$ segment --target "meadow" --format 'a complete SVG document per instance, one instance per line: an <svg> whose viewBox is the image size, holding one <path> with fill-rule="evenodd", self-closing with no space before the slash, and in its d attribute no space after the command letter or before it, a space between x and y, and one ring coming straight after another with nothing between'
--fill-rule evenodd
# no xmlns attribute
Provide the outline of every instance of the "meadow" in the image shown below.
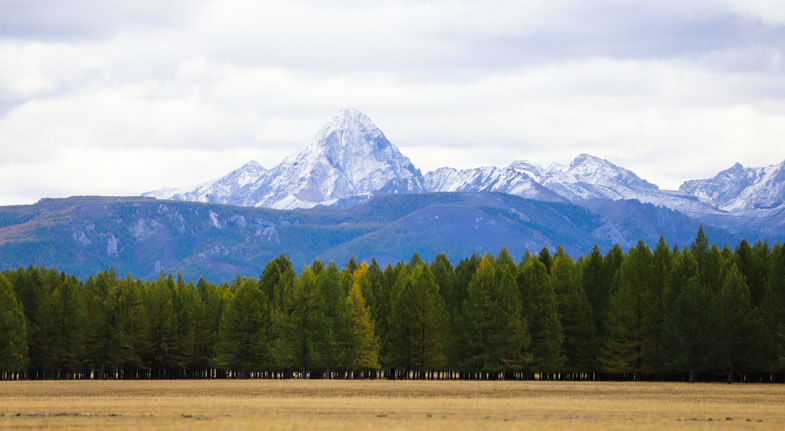
<svg viewBox="0 0 785 431"><path fill-rule="evenodd" d="M0 382L0 428L51 429L101 428L122 429L379 429L452 430L482 428L505 429L765 429L785 429L785 385L655 383L641 382L412 381L241 380L83 381L20 381Z"/></svg>

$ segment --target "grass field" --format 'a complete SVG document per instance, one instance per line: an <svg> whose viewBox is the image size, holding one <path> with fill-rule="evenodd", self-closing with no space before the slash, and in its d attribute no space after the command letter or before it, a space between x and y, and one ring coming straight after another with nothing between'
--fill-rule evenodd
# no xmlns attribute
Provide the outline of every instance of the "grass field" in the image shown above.
<svg viewBox="0 0 785 431"><path fill-rule="evenodd" d="M122 429L152 428L169 429L399 429L450 430L481 428L506 429L728 429L785 429L785 385L747 385L659 383L481 382L393 381L304 381L223 380L219 381L80 381L0 382L0 428L26 428L66 429L83 427Z"/></svg>

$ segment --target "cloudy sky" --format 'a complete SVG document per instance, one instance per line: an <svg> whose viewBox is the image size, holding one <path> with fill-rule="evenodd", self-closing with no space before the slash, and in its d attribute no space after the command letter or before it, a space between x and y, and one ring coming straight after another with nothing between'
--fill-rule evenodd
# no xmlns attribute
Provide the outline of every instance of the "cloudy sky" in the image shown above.
<svg viewBox="0 0 785 431"><path fill-rule="evenodd" d="M785 160L785 8L780 0L577 0L392 2L380 1L247 2L215 1L0 0L0 205L34 202L40 198L87 194L132 195L160 187L195 184L223 174L253 158L268 168L307 144L319 128L340 107L355 107L366 113L422 172L446 165L462 168L505 164L523 158L543 164L567 162L581 152L602 156L665 188L676 188L685 179L711 176L737 161L747 166L767 165Z"/></svg>

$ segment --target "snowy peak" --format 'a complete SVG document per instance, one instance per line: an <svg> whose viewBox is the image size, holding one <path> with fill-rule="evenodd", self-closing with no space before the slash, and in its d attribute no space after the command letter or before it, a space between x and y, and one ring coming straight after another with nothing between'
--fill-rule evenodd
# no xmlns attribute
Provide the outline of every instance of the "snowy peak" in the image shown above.
<svg viewBox="0 0 785 431"><path fill-rule="evenodd" d="M289 157L271 171L268 179L254 195L257 205L278 208L311 207L317 205L325 205L347 197L385 193L415 193L423 191L423 179L421 174L413 165L386 137L378 127L365 115L355 109L342 109L319 130L311 144L298 154Z"/></svg>
<svg viewBox="0 0 785 431"><path fill-rule="evenodd" d="M740 163L736 163L731 167L720 172L712 178L686 181L678 188L682 192L696 197L701 201L731 212L748 211L765 212L781 208L785 202L785 162L761 168L745 168Z"/></svg>
<svg viewBox="0 0 785 431"><path fill-rule="evenodd" d="M620 167L604 159L587 154L579 154L570 164L569 168L565 172L573 177L576 181L580 181L592 183L600 183L609 185L615 183L630 187L656 190L658 187L640 178L632 172L626 169Z"/></svg>
<svg viewBox="0 0 785 431"><path fill-rule="evenodd" d="M166 195L166 191L156 192L155 196L183 200L284 209L312 207L318 205L328 205L340 199L356 196L384 193L415 193L424 191L422 174L413 165L385 136L369 117L355 109L342 109L321 127L310 144L299 153L288 157L270 170L266 170L258 162L251 161L221 178L206 183L194 190Z"/></svg>
<svg viewBox="0 0 785 431"><path fill-rule="evenodd" d="M425 174L425 187L427 191L436 192L500 192L520 196L526 198L547 201L565 201L565 200L540 184L528 174L510 167L505 168L493 167L483 167L471 169L459 170L453 168L445 167Z"/></svg>

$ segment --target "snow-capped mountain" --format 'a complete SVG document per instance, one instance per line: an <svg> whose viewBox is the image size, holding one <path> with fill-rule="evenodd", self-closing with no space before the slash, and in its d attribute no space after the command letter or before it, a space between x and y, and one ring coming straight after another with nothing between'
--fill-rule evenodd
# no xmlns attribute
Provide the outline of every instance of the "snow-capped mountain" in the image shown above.
<svg viewBox="0 0 785 431"><path fill-rule="evenodd" d="M785 162L760 168L745 168L739 162L727 169L720 172L712 178L686 181L680 186L679 190L687 194L694 196L701 201L718 207L723 210L736 213L741 212L764 214L772 211L776 211L785 205Z"/></svg>
<svg viewBox="0 0 785 431"><path fill-rule="evenodd" d="M354 196L393 193L418 193L424 191L424 181L421 173L385 136L368 117L355 109L342 109L323 126L309 145L299 153L289 157L270 170L266 170L255 162L250 162L239 169L217 180L211 181L189 192L168 195L152 191L144 195L172 199L285 209L312 207L318 205L328 205L340 199Z"/></svg>
<svg viewBox="0 0 785 431"><path fill-rule="evenodd" d="M724 215L768 216L785 207L785 162L763 168L744 168L739 163L710 179L687 181L677 190L662 190L630 171L601 158L586 154L579 155L567 165L554 164L546 168L524 160L515 161L506 167L484 167L461 170L445 167L423 175L385 136L366 115L354 109L342 109L322 127L309 145L268 171L253 160L227 175L194 188L179 189L165 188L142 195L157 198L284 209L308 208L320 205L354 205L373 195L384 194L434 192L500 192L536 200L549 201L589 202L595 200L623 200L634 199L680 211L691 216Z"/></svg>
<svg viewBox="0 0 785 431"><path fill-rule="evenodd" d="M586 154L580 154L568 165L555 164L545 168L524 160L515 161L507 168L489 167L461 170L443 168L427 173L425 177L427 191L497 191L537 200L578 202L589 200L611 200L634 199L644 202L679 210L688 214L701 214L718 212L711 204L702 202L694 197L682 192L660 190L657 186L642 179L632 172L603 159Z"/></svg>
<svg viewBox="0 0 785 431"><path fill-rule="evenodd" d="M540 184L529 175L511 168L487 167L461 170L445 167L426 173L425 178L425 187L427 191L438 192L500 192L520 196L526 198L545 201L567 201L565 199Z"/></svg>
<svg viewBox="0 0 785 431"><path fill-rule="evenodd" d="M223 177L210 181L191 190L178 190L170 191L165 189L144 194L144 196L161 198L163 196L170 199L189 201L234 204L242 205L244 201L243 197L251 193L254 184L259 178L264 176L267 172L258 162L252 160Z"/></svg>
<svg viewBox="0 0 785 431"><path fill-rule="evenodd" d="M555 164L546 169L538 168L534 165L525 161L515 162L510 166L528 174L535 174L534 178L543 185L571 201L590 199L610 199L615 200L637 198L639 194L658 190L658 187L640 178L635 174L608 161L588 154L580 154L567 166Z"/></svg>
<svg viewBox="0 0 785 431"><path fill-rule="evenodd" d="M655 185L639 177L633 172L618 166L607 160L587 154L580 154L568 165L554 164L545 169L525 160L513 162L510 167L515 170L529 175L541 184L571 202L598 199L620 200L627 199L636 199L642 202L660 205L690 214L701 214L718 212L712 205L698 200L694 197L678 191L661 190Z"/></svg>

